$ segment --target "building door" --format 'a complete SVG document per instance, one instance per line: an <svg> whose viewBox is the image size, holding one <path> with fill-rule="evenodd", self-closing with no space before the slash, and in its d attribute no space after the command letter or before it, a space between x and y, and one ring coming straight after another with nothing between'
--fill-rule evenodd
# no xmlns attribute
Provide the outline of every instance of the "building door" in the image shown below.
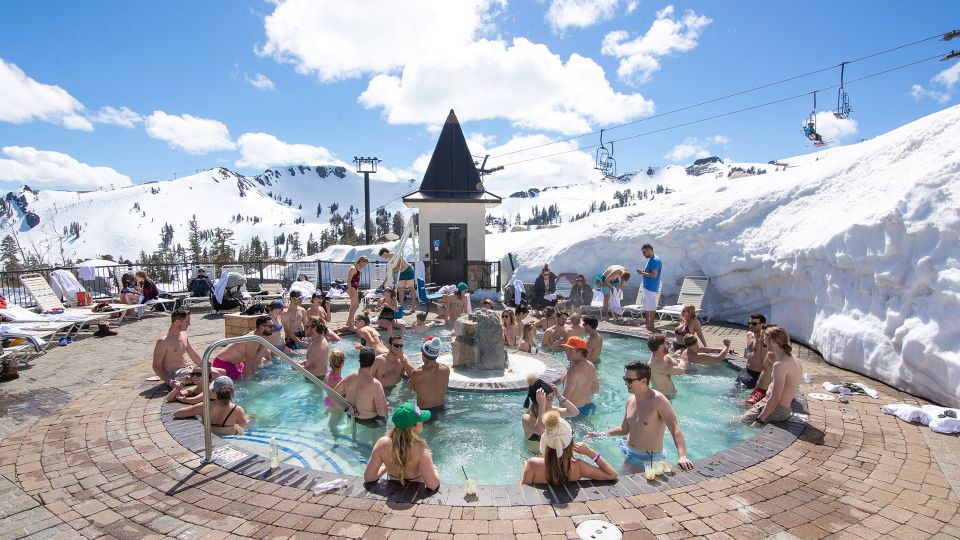
<svg viewBox="0 0 960 540"><path fill-rule="evenodd" d="M431 279L434 283L441 285L454 284L466 281L467 243L467 224L443 224L431 223L430 227Z"/></svg>

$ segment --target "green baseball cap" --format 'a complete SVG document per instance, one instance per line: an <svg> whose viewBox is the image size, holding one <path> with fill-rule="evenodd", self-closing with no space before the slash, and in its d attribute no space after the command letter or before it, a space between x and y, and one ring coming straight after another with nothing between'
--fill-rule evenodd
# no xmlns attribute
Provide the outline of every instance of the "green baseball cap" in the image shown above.
<svg viewBox="0 0 960 540"><path fill-rule="evenodd" d="M414 403L404 403L395 410L392 416L392 420L395 427L399 429L406 429L414 426L419 422L428 422L431 417L431 411L421 411L419 407Z"/></svg>

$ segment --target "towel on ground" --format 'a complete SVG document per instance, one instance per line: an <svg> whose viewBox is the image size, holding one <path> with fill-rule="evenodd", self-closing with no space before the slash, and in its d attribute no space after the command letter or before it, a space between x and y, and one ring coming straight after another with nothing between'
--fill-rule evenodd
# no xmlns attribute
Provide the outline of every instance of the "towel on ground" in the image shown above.
<svg viewBox="0 0 960 540"><path fill-rule="evenodd" d="M902 403L885 405L882 409L883 413L894 415L905 421L929 426L933 432L948 434L960 433L960 410L931 405L923 405L922 408ZM951 410L958 418L947 417L939 418L946 410Z"/></svg>
<svg viewBox="0 0 960 540"><path fill-rule="evenodd" d="M824 382L822 386L826 390L833 393L838 393L842 395L867 395L875 399L879 398L879 393L875 390L859 382L845 383L840 383Z"/></svg>

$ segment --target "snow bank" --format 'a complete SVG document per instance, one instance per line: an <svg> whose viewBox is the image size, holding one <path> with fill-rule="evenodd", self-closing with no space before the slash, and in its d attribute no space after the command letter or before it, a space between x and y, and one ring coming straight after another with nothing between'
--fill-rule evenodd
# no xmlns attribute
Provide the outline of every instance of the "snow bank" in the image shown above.
<svg viewBox="0 0 960 540"><path fill-rule="evenodd" d="M785 326L793 337L817 347L827 361L945 405L960 406L960 327L954 322L960 309L960 211L960 109L960 105L921 119L875 139L781 162L792 165L786 172L736 179L698 177L674 186L677 192L550 229L488 236L487 259L495 260L512 251L519 265L517 277L531 281L545 262L556 271L578 271L591 276L613 262L634 268L644 263L638 247L649 241L664 262L664 295L675 298L684 275L705 275L712 278L705 305L718 318L742 323L752 311L766 314L769 321Z"/></svg>

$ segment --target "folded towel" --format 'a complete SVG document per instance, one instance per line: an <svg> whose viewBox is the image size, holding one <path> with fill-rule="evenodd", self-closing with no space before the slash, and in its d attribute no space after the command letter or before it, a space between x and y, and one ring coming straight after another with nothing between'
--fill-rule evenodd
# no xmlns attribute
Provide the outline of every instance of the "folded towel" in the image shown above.
<svg viewBox="0 0 960 540"><path fill-rule="evenodd" d="M824 382L822 386L825 390L834 393L839 393L843 395L850 395L861 394L868 395L876 400L879 396L879 393L875 390L861 383L856 382L848 383L840 383Z"/></svg>
<svg viewBox="0 0 960 540"><path fill-rule="evenodd" d="M40 352L46 343L44 340L39 337L40 334L21 329L10 325L2 324L4 325L0 325L0 338L7 339L22 338L27 340L32 345L36 352Z"/></svg>

